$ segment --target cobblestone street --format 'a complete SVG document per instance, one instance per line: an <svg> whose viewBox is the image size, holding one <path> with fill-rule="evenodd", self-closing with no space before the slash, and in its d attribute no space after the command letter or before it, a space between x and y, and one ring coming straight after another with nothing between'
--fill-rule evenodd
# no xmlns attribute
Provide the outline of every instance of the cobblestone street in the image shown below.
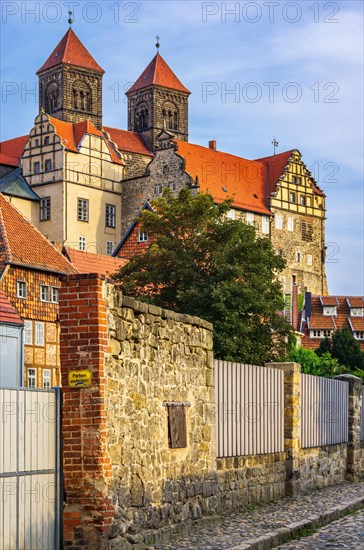
<svg viewBox="0 0 364 550"><path fill-rule="evenodd" d="M286 550L309 550L339 549L362 550L364 547L364 510L354 513L325 527L310 536L279 546L278 548Z"/></svg>
<svg viewBox="0 0 364 550"><path fill-rule="evenodd" d="M350 512L356 510L364 505L364 483L344 483L338 486L332 486L294 498L287 498L268 505L255 507L248 512L231 514L222 518L219 524L207 527L194 534L174 542L168 542L150 547L160 550L257 550L279 547L292 550L299 549L349 548L355 550L364 548L364 537L363 512L356 513L337 521L344 512ZM305 539L292 541L279 546L283 542L295 537L297 533L308 532L314 527L320 530Z"/></svg>

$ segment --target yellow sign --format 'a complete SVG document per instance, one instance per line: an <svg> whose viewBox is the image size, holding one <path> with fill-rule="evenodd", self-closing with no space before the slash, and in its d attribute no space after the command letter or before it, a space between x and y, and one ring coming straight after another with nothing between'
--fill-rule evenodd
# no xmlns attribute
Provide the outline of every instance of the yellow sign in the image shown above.
<svg viewBox="0 0 364 550"><path fill-rule="evenodd" d="M69 371L68 376L68 386L71 387L90 387L92 384L92 375L90 370L72 370L74 371Z"/></svg>

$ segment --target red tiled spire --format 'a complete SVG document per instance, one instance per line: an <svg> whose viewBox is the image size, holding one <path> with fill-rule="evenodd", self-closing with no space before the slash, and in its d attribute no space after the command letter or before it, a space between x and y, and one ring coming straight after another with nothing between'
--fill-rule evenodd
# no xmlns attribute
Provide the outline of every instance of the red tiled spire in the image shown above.
<svg viewBox="0 0 364 550"><path fill-rule="evenodd" d="M105 72L97 63L85 47L71 28L70 28L37 73L38 74L43 71L63 63L97 71L103 73Z"/></svg>
<svg viewBox="0 0 364 550"><path fill-rule="evenodd" d="M128 94L147 87L153 85L164 87L184 92L190 94L190 92L180 81L159 53L157 53L150 63L134 84L127 92Z"/></svg>

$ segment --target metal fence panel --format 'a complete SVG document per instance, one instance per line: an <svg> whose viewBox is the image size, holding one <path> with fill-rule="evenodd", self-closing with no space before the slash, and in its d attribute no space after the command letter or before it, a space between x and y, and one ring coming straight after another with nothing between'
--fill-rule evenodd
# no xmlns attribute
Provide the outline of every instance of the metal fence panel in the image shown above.
<svg viewBox="0 0 364 550"><path fill-rule="evenodd" d="M280 452L284 450L284 373L276 369L215 360L215 392L217 416L216 421L216 427L217 457L227 457L251 455Z"/></svg>
<svg viewBox="0 0 364 550"><path fill-rule="evenodd" d="M320 377L311 375L301 374L301 448L316 447L326 445L331 445L348 441L348 416L349 386L347 382Z"/></svg>
<svg viewBox="0 0 364 550"><path fill-rule="evenodd" d="M11 389L7 388L0 388L0 547L9 550L58 550L60 543L61 491L60 472L60 390L45 390L22 388Z"/></svg>

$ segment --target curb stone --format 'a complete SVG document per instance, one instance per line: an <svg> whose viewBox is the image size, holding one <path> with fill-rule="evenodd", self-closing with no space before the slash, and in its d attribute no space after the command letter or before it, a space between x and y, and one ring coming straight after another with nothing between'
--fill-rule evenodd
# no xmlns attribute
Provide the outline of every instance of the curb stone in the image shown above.
<svg viewBox="0 0 364 550"><path fill-rule="evenodd" d="M325 513L318 516L312 516L306 520L292 523L283 528L270 532L263 536L246 541L239 545L235 546L230 550L269 550L282 544L297 536L301 530L316 529L325 526L347 515L364 507L364 496L351 501L347 504L342 506L338 506L329 510Z"/></svg>

